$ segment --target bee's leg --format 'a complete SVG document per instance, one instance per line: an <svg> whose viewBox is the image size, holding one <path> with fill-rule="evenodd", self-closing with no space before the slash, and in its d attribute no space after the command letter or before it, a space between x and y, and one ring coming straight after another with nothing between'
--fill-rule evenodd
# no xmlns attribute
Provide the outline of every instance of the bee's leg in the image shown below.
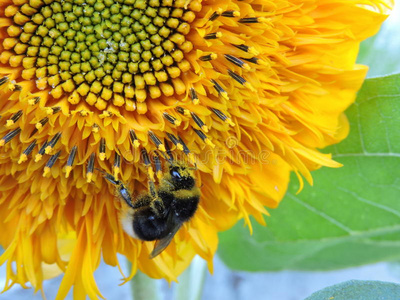
<svg viewBox="0 0 400 300"><path fill-rule="evenodd" d="M167 180L166 179L162 179L162 180L165 184L170 186L171 189L174 189L175 188L173 184Z"/></svg>
<svg viewBox="0 0 400 300"><path fill-rule="evenodd" d="M112 175L108 173L96 168L98 171L102 173L104 178L111 183L116 186L119 196L125 201L127 205L133 208L135 208L134 204L132 202L132 198L130 193L123 183L119 180L118 180Z"/></svg>
<svg viewBox="0 0 400 300"><path fill-rule="evenodd" d="M132 208L137 209L143 207L149 206L151 204L151 200L153 200L146 194L142 194L136 199L132 206Z"/></svg>
<svg viewBox="0 0 400 300"><path fill-rule="evenodd" d="M173 158L173 157L169 142L168 141L165 137L164 139L164 142L166 150L167 156L168 154L168 159L166 160L171 161L175 160Z"/></svg>
<svg viewBox="0 0 400 300"><path fill-rule="evenodd" d="M157 198L157 191L155 185L154 171L152 166L147 152L146 149L142 148L141 150L142 158L147 170L149 182L148 185L149 193L153 198Z"/></svg>
<svg viewBox="0 0 400 300"><path fill-rule="evenodd" d="M127 205L134 209L136 208L132 201L132 197L130 193L127 188L126 188L124 184L121 183L118 188L118 192L121 198L125 201Z"/></svg>
<svg viewBox="0 0 400 300"><path fill-rule="evenodd" d="M155 185L153 181L149 181L149 194L151 198L150 208L154 211L154 213L159 216L160 215L165 211L164 206L164 204L162 200L158 195Z"/></svg>
<svg viewBox="0 0 400 300"><path fill-rule="evenodd" d="M158 199L154 199L150 204L150 207L154 213L158 216L163 216L165 213L165 207L163 202L160 198L156 198Z"/></svg>
<svg viewBox="0 0 400 300"><path fill-rule="evenodd" d="M111 183L116 186L118 186L122 183L118 180L112 175L100 169L96 168L95 169L101 173L102 173L104 178Z"/></svg>
<svg viewBox="0 0 400 300"><path fill-rule="evenodd" d="M161 179L163 175L162 172L162 167L161 163L160 158L157 152L156 152L154 156L153 157L155 163L156 175L159 181Z"/></svg>
<svg viewBox="0 0 400 300"><path fill-rule="evenodd" d="M148 182L148 186L150 201L149 205L152 211L158 216L162 215L165 210L163 200L159 197L158 192L156 186L155 187L154 171L149 158L147 151L143 148L142 148L141 152L144 163L147 169L148 177L149 181Z"/></svg>
<svg viewBox="0 0 400 300"><path fill-rule="evenodd" d="M154 197L154 199L158 197L158 193L157 192L154 181L149 180L148 184L149 194L153 199Z"/></svg>

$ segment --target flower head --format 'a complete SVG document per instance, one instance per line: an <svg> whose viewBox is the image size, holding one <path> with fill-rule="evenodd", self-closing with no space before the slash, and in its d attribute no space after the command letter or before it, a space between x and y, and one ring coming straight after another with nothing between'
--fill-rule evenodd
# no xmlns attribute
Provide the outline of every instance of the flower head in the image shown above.
<svg viewBox="0 0 400 300"><path fill-rule="evenodd" d="M241 217L250 225L250 214L261 223L267 207L276 207L285 193L291 169L312 184L310 171L321 166L338 167L337 163L315 149L340 141L347 135L348 127L343 111L352 103L366 73L366 67L354 65L360 41L375 33L385 17L382 12L388 3L382 0L244 0L64 0L0 0L0 182L0 221L3 229L0 242L6 250L0 259L0 263L7 263L7 290L16 282L24 286L29 281L35 289L41 289L49 267L65 273L57 298L63 299L73 285L75 295L96 298L100 293L92 276L101 258L109 265L118 265L117 252L125 255L132 263L131 278L138 268L153 277L174 280L197 254L210 262L217 247L217 232L229 228ZM124 183L134 196L149 189L148 179L158 185L169 154L176 160L197 168L195 181L201 192L201 200L195 216L178 231L172 243L163 253L152 260L148 258L154 243L135 240L125 233L119 220L125 204L115 196L115 190L95 168L103 170ZM143 151L151 154L152 162L143 161Z"/></svg>

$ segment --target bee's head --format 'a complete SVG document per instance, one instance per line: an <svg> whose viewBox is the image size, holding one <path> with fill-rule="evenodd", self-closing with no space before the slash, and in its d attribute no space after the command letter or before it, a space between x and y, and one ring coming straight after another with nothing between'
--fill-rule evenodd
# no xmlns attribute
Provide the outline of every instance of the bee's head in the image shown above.
<svg viewBox="0 0 400 300"><path fill-rule="evenodd" d="M176 163L170 165L169 168L169 175L171 183L175 186L177 190L180 189L190 189L194 187L195 185L195 181L193 171L186 164L178 162L174 162Z"/></svg>

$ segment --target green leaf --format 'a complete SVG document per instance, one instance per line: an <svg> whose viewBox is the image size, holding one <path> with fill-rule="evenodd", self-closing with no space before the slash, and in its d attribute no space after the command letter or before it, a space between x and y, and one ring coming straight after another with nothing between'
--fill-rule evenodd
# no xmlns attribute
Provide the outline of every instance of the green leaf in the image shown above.
<svg viewBox="0 0 400 300"><path fill-rule="evenodd" d="M351 280L339 284L328 287L314 293L310 296L304 300L373 300L379 299L386 300L396 300L400 299L400 285L395 283L376 281L367 281Z"/></svg>
<svg viewBox="0 0 400 300"><path fill-rule="evenodd" d="M374 77L400 72L400 61L399 56L400 42L400 38L393 38L400 35L400 5L397 5L388 18L383 24L378 34L362 42L357 62L361 64L368 65L370 68L368 73L368 77Z"/></svg>
<svg viewBox="0 0 400 300"><path fill-rule="evenodd" d="M380 78L368 79L359 93L356 103L350 107L347 113L351 126L350 136L342 143L325 150L334 154L334 158L345 166L338 169L323 168L313 172L314 187L306 186L300 194L296 195L298 187L296 178L292 175L290 189L278 209L271 211L271 217L267 219L268 226L264 227L254 223L254 235L250 236L247 228L243 228L243 223L237 225L231 230L220 234L220 244L219 255L228 266L234 269L253 271L265 271L287 269L310 270L324 270L342 268L380 261L400 258L400 92L400 74Z"/></svg>

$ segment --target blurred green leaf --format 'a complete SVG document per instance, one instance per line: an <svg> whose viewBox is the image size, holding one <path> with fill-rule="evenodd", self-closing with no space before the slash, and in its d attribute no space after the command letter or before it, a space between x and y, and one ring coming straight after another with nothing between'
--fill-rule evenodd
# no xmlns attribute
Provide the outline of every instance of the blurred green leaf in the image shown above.
<svg viewBox="0 0 400 300"><path fill-rule="evenodd" d="M400 299L400 285L395 283L376 281L367 281L352 280L335 285L331 286L316 292L304 300L375 300L380 299L385 300L396 300Z"/></svg>
<svg viewBox="0 0 400 300"><path fill-rule="evenodd" d="M400 258L400 91L400 74L379 78L369 79L365 82L356 102L347 112L351 125L351 133L345 141L326 150L334 154L334 159L344 164L343 168L335 169L323 168L313 173L314 187L306 186L300 194L295 195L298 188L296 177L291 177L291 185L287 194L278 209L271 211L271 217L267 219L268 227L263 227L254 223L254 235L250 236L247 228L243 228L243 222L230 230L219 235L221 240L219 254L223 261L231 268L252 271L265 271L287 269L312 270L324 270L342 268L380 261Z"/></svg>
<svg viewBox="0 0 400 300"><path fill-rule="evenodd" d="M387 20L383 24L378 34L362 42L357 62L366 65L370 67L368 74L368 77L373 77L396 73L400 72L400 38L394 38L396 37L400 37L400 6L398 2L397 5Z"/></svg>

